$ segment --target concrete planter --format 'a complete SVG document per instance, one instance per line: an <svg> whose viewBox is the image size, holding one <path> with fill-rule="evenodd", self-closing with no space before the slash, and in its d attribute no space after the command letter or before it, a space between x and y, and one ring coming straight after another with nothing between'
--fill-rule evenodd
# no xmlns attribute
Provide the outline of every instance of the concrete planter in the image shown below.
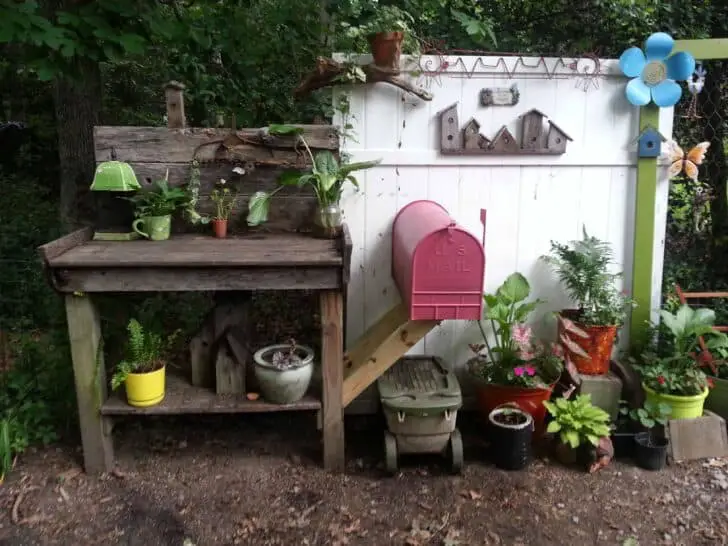
<svg viewBox="0 0 728 546"><path fill-rule="evenodd" d="M278 351L286 351L290 345L281 344L264 347L254 354L254 373L259 385L263 398L268 401L279 404L291 404L300 400L306 393L312 378L314 353L311 348L301 345L296 345L295 351L301 356L301 364L295 367L282 370L272 364L271 360L274 353Z"/></svg>

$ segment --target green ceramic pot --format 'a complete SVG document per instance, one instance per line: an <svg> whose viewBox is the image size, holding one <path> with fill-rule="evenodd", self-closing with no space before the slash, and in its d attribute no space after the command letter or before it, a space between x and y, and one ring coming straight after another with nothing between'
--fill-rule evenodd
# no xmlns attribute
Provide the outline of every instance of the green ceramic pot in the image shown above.
<svg viewBox="0 0 728 546"><path fill-rule="evenodd" d="M714 386L711 390L709 395L705 403L705 408L728 420L728 380L711 376Z"/></svg>
<svg viewBox="0 0 728 546"><path fill-rule="evenodd" d="M169 240L171 228L171 215L165 215L163 216L145 217L135 220L132 225L134 231L146 238L155 241ZM138 228L141 224L144 228L144 230Z"/></svg>
<svg viewBox="0 0 728 546"><path fill-rule="evenodd" d="M672 408L670 419L687 419L700 417L703 415L703 411L705 400L711 390L706 388L703 393L692 396L681 396L658 393L643 385L642 386L645 392L647 401L651 401L657 404L664 403L668 405Z"/></svg>

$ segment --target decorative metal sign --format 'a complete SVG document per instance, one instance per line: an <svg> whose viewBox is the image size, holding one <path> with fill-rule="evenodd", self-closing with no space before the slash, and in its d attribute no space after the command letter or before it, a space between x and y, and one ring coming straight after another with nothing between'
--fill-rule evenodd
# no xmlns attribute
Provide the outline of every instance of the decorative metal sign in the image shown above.
<svg viewBox="0 0 728 546"><path fill-rule="evenodd" d="M520 94L516 83L509 88L484 88L480 93L480 104L485 107L492 106L514 106L519 102Z"/></svg>

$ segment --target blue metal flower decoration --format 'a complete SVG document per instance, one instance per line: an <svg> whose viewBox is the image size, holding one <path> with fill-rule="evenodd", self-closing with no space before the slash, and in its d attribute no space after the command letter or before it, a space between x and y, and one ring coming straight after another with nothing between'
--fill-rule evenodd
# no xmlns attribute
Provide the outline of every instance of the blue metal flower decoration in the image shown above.
<svg viewBox="0 0 728 546"><path fill-rule="evenodd" d="M682 87L676 82L689 79L695 70L695 59L688 52L679 52L671 55L674 44L673 37L663 32L651 34L645 43L645 53L639 47L632 47L624 51L619 60L620 69L627 77L632 78L626 88L626 96L629 102L638 106L645 106L652 101L659 107L667 107L675 105L679 100L682 94Z"/></svg>

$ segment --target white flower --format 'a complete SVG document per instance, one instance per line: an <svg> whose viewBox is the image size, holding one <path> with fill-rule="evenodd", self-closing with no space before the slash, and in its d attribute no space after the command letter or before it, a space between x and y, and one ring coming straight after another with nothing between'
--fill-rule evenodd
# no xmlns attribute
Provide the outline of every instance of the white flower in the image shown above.
<svg viewBox="0 0 728 546"><path fill-rule="evenodd" d="M246 171L242 168L240 167L236 167L231 171L235 174L240 175L244 175Z"/></svg>
<svg viewBox="0 0 728 546"><path fill-rule="evenodd" d="M226 184L226 180L222 178L220 178L219 183L220 185L224 185Z"/></svg>

